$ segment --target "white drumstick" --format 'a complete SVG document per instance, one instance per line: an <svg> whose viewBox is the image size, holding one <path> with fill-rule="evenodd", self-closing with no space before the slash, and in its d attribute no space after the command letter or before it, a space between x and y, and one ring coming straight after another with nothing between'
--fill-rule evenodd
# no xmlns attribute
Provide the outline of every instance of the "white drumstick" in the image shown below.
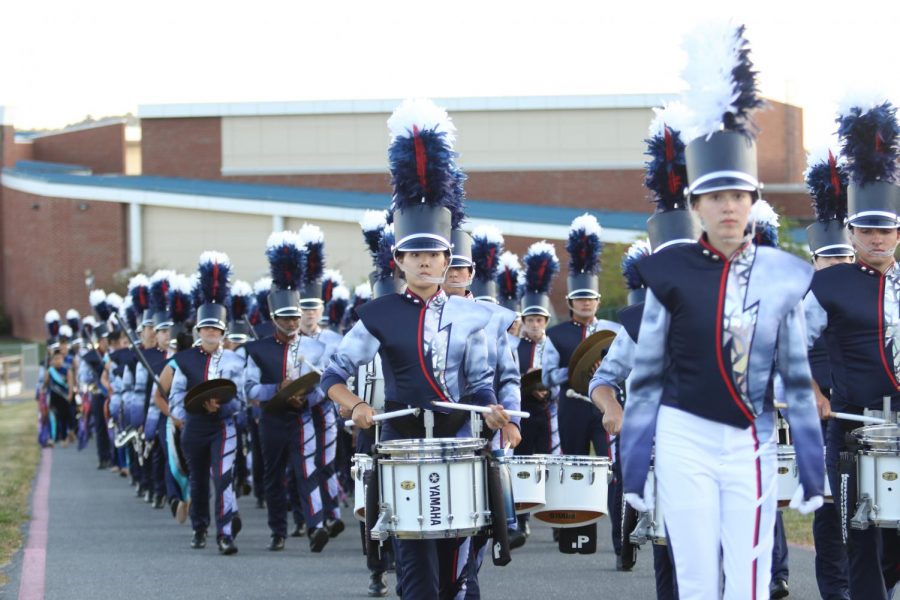
<svg viewBox="0 0 900 600"><path fill-rule="evenodd" d="M390 412L373 415L372 420L376 422L414 414L419 412L419 408L409 408ZM350 427L354 425L353 419L349 419L344 422L345 427Z"/></svg>
<svg viewBox="0 0 900 600"><path fill-rule="evenodd" d="M322 370L318 368L310 362L308 361L301 355L299 358L299 362L306 365L314 372L321 376L323 372Z"/></svg>
<svg viewBox="0 0 900 600"><path fill-rule="evenodd" d="M566 396L570 398L580 399L588 402L592 402L591 398L585 395L581 394L570 388L566 391Z"/></svg>
<svg viewBox="0 0 900 600"><path fill-rule="evenodd" d="M885 424L890 422L882 418L838 412L831 412L831 418L852 421L867 424Z"/></svg>
<svg viewBox="0 0 900 600"><path fill-rule="evenodd" d="M437 407L474 412L485 414L491 413L492 409L476 405L436 401L431 403ZM510 416L524 418L530 418L530 413L525 411L507 410L505 412Z"/></svg>

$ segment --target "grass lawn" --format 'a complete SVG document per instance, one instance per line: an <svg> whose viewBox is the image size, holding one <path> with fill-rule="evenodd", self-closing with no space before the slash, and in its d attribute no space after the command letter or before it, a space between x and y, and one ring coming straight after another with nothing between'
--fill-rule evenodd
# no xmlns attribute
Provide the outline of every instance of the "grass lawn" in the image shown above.
<svg viewBox="0 0 900 600"><path fill-rule="evenodd" d="M813 541L812 530L813 514L801 515L798 511L790 509L786 509L782 511L787 540L790 543L805 546L812 548L814 544Z"/></svg>
<svg viewBox="0 0 900 600"><path fill-rule="evenodd" d="M5 566L13 554L22 544L21 526L30 516L29 496L40 454L40 449L36 440L37 431L35 405L32 401L20 403L0 405L0 567ZM5 575L0 571L0 586L7 583Z"/></svg>

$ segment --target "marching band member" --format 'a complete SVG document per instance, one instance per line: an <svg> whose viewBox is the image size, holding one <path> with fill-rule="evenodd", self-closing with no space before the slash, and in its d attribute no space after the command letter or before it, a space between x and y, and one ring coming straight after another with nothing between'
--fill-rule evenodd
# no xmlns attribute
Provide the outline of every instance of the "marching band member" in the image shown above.
<svg viewBox="0 0 900 600"><path fill-rule="evenodd" d="M233 417L241 408L244 362L237 354L222 347L227 321L227 306L231 265L227 256L217 252L205 252L201 255L198 269L199 275L192 292L196 309L196 326L201 344L175 354L170 363L174 370L169 398L169 408L171 416L184 422L182 433L182 445L189 468L191 505L190 516L193 532L191 547L196 549L205 547L207 529L210 523L209 506L209 481L211 476L215 487L215 520L218 550L224 556L238 552L233 540L240 529L237 504L233 488L233 466L236 448L236 435ZM204 381L223 377L234 382L238 390L235 397L210 398L204 402L202 415L186 412L184 399L187 392Z"/></svg>
<svg viewBox="0 0 900 600"><path fill-rule="evenodd" d="M112 456L110 440L106 420L104 416L104 405L109 393L101 384L101 378L106 364L109 360L109 329L107 323L112 311L106 301L106 293L102 290L92 290L90 294L90 302L100 322L94 327L92 335L96 337L97 341L95 347L87 352L81 359L79 369L79 383L89 389L91 418L93 418L98 457L98 469L104 469L109 468Z"/></svg>
<svg viewBox="0 0 900 600"><path fill-rule="evenodd" d="M248 422L248 428L251 452L253 458L252 467L253 492L256 499L256 507L260 509L265 508L265 472L263 451L259 432L260 410L259 402L251 400L248 396ZM253 310L249 314L248 319L255 335L255 339L261 339L274 335L274 326L268 303L269 292L272 287L272 277L262 277L253 284L254 304Z"/></svg>
<svg viewBox="0 0 900 600"><path fill-rule="evenodd" d="M255 301L255 306L249 317L249 321L253 328L257 339L261 339L269 336L274 335L275 329L272 316L270 315L268 307L268 296L272 286L272 277L262 277L255 282L253 286L253 290Z"/></svg>
<svg viewBox="0 0 900 600"><path fill-rule="evenodd" d="M270 551L283 551L287 533L288 494L285 488L285 470L290 469L293 473L292 484L297 486L312 552L321 552L329 540L329 532L323 527L325 502L316 472L316 437L310 408L323 401L323 395L316 389L293 396L282 406L268 406L276 393L310 371L325 351L324 345L311 337L300 335L302 312L300 305L306 261L304 240L296 232L274 232L268 239L266 252L274 285L266 298L276 334L245 344L242 349L246 354L245 395L248 400L261 406L259 428L265 471L265 498L271 536Z"/></svg>
<svg viewBox="0 0 900 600"><path fill-rule="evenodd" d="M855 253L844 224L847 214L847 187L849 180L845 161L839 155L836 144L834 153L828 147L818 153L811 153L808 158L808 166L805 176L806 186L813 199L816 221L807 228L807 239L812 255L813 265L817 271L842 263L852 263ZM847 552L842 542L841 527L836 503L827 502L815 512L813 524L813 536L816 553L815 566L817 584L821 596L826 599L844 600L850 598L848 574ZM831 369L824 336L820 336L809 349L808 354L812 377L823 397L830 401L832 382ZM823 436L827 430L827 420L822 420Z"/></svg>
<svg viewBox="0 0 900 600"><path fill-rule="evenodd" d="M396 241L394 252L397 267L406 275L407 289L402 293L385 295L368 302L358 309L359 320L344 338L322 379L321 388L350 414L356 425L365 430L373 426L374 410L349 389L346 382L379 353L386 381L386 410L391 411L410 405L433 411L432 401L469 402L493 408L484 420L491 430L502 429L509 421L494 392L494 374L488 361L485 331L493 314L485 306L445 295L440 286L450 265L451 231L462 218L461 194L457 190L461 180L452 148L454 128L445 112L426 101L405 101L388 121L392 136L389 154L394 191L393 218ZM405 598L453 598L464 590L468 574L469 539L438 540L393 540L397 564L398 590ZM382 440L425 437L421 418L410 416L384 422ZM469 419L466 414L435 412L435 436L470 436Z"/></svg>
<svg viewBox="0 0 900 600"><path fill-rule="evenodd" d="M860 414L866 409L881 409L883 396L891 397L891 411L900 409L900 351L897 347L895 330L898 320L898 269L893 257L900 235L898 209L900 203L898 127L895 106L882 98L846 101L838 119L843 158L847 161L850 180L847 190L849 236L857 252L856 264L841 264L817 271L805 303L810 345L820 337L824 338L831 370L831 400L818 390L816 394L821 418L829 417L832 409ZM889 597L896 575L891 568L885 577L881 564L896 564L900 545L894 532L869 526L864 530L850 529L848 549L850 597L878 599ZM859 425L848 421L830 421L827 427L826 458L831 487L836 493L842 489L838 463L840 453L846 450L845 434ZM844 505L848 521L857 507Z"/></svg>
<svg viewBox="0 0 900 600"><path fill-rule="evenodd" d="M775 511L776 459L774 414L768 394L775 369L783 377L801 483L791 505L806 513L821 506L824 480L821 441L805 352L802 301L813 269L788 253L751 244L744 238L752 204L759 196L753 126L749 113L761 105L742 28L708 26L690 41L690 58L688 103L696 119L685 150L688 179L688 200L705 231L698 244L679 245L640 260L635 266L647 290L621 433L621 456L626 500L643 512L654 502L645 486L655 439L655 475L675 562L679 596L683 599L720 598L721 569L724 564L725 598L768 598ZM733 65L725 85L701 67L710 55Z"/></svg>

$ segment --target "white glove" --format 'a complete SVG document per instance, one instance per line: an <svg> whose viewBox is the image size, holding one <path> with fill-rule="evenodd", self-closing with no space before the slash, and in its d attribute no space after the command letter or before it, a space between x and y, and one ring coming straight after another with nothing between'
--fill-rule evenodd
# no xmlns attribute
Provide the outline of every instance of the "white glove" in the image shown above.
<svg viewBox="0 0 900 600"><path fill-rule="evenodd" d="M644 485L644 490L643 497L635 493L626 493L624 496L626 502L639 512L649 512L655 508L654 484L652 479L648 477Z"/></svg>
<svg viewBox="0 0 900 600"><path fill-rule="evenodd" d="M822 506L824 502L823 496L819 495L813 496L808 500L804 500L804 492L802 484L797 487L797 488L790 501L789 507L796 510L802 514L806 515L816 510Z"/></svg>

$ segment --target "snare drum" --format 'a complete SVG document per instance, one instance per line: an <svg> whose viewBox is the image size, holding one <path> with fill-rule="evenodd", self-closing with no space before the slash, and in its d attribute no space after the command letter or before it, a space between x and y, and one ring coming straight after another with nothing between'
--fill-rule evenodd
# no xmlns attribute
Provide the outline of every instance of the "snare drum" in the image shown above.
<svg viewBox="0 0 900 600"><path fill-rule="evenodd" d="M491 523L489 508L485 457L475 453L484 447L484 440L472 438L431 438L399 440L384 442L377 446L377 452L385 457L378 459L380 510L380 530L398 539L435 539L472 536Z"/></svg>
<svg viewBox="0 0 900 600"><path fill-rule="evenodd" d="M546 502L546 478L545 474L547 462L545 456L537 455L535 456L513 456L508 458L508 464L512 481L513 495L515 502L516 514L526 514L544 506Z"/></svg>
<svg viewBox="0 0 900 600"><path fill-rule="evenodd" d="M858 444L857 475L858 509L862 509L862 517L878 527L895 529L900 528L900 454L900 427L895 424L883 424L862 427L854 430L851 434Z"/></svg>
<svg viewBox="0 0 900 600"><path fill-rule="evenodd" d="M800 483L795 450L792 445L778 445L777 450L777 477L778 507L783 508L788 506Z"/></svg>
<svg viewBox="0 0 900 600"><path fill-rule="evenodd" d="M564 455L540 455L546 462L546 504L532 514L536 519L560 528L578 527L599 521L607 512L608 485L612 476L609 458L599 457Z"/></svg>
<svg viewBox="0 0 900 600"><path fill-rule="evenodd" d="M366 454L356 454L351 459L352 465L350 471L351 477L354 482L354 516L361 521L365 521L365 491L364 476L366 472L373 470L373 461L372 457Z"/></svg>

